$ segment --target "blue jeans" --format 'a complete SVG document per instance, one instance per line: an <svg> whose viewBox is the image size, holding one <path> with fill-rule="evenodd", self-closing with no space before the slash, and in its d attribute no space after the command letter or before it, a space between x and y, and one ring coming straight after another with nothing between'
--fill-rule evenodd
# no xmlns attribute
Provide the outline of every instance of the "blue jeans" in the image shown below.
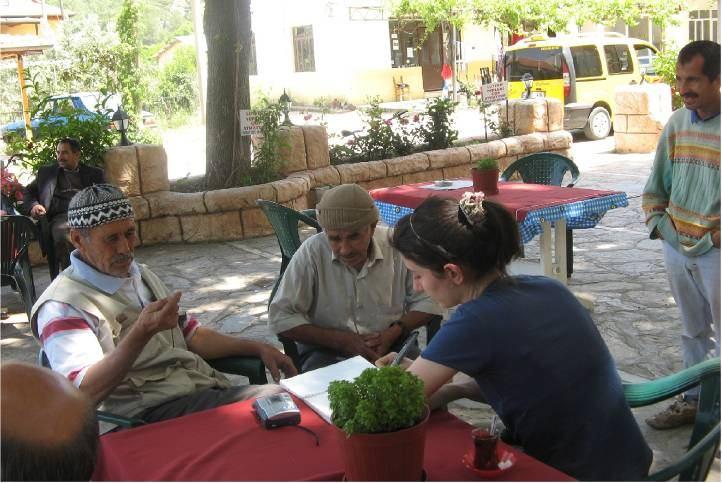
<svg viewBox="0 0 722 483"><path fill-rule="evenodd" d="M684 366L689 367L712 357L720 356L720 249L714 248L702 255L695 257L688 257L680 253L667 243L663 242L666 269L673 296L681 313L683 327L681 340ZM689 397L695 397L699 391L697 387L685 393Z"/></svg>

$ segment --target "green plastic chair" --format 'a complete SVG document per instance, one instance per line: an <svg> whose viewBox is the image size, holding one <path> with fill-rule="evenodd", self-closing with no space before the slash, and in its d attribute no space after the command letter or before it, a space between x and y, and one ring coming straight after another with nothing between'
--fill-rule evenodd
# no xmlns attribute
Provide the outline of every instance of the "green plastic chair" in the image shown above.
<svg viewBox="0 0 722 483"><path fill-rule="evenodd" d="M17 215L10 215L1 217L0 235L1 239L0 255L2 260L1 271L2 286L9 286L21 296L28 319L32 308L36 300L36 293L33 274L28 252L30 243L38 236L34 223L28 217Z"/></svg>
<svg viewBox="0 0 722 483"><path fill-rule="evenodd" d="M265 384L268 382L266 374L266 369L261 359L257 357L247 356L232 356L205 360L209 365L218 371L226 373L246 376L251 384ZM140 418L122 416L105 411L97 410L96 415L98 421L108 422L127 429L147 424ZM40 365L47 368L51 368L47 357L42 349L39 350L38 360Z"/></svg>
<svg viewBox="0 0 722 483"><path fill-rule="evenodd" d="M702 362L672 375L648 382L624 384L625 397L630 407L647 406L670 398L698 385L700 386L698 411L691 435L687 453L678 461L663 469L648 476L649 481L665 481L679 475L679 481L704 481L709 471L720 441L720 357Z"/></svg>
<svg viewBox="0 0 722 483"><path fill-rule="evenodd" d="M567 172L571 172L572 180L565 187L573 187L578 181L580 174L578 168L572 160L559 154L547 152L540 152L523 157L514 162L506 168L499 178L503 181L507 181L518 173L524 183L539 184L557 186L562 186L564 176ZM566 229L566 236L567 250L566 254L567 262L567 278L573 274L573 241L571 229Z"/></svg>

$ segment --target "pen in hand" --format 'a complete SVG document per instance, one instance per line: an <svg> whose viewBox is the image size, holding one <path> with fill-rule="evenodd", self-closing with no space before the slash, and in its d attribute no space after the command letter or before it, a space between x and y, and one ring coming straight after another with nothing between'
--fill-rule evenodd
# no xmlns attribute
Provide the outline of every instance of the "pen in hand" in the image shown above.
<svg viewBox="0 0 722 483"><path fill-rule="evenodd" d="M390 365L395 366L399 364L403 359L409 351L412 346L416 340L419 334L418 330L413 330L404 342L402 347L396 356L393 360Z"/></svg>

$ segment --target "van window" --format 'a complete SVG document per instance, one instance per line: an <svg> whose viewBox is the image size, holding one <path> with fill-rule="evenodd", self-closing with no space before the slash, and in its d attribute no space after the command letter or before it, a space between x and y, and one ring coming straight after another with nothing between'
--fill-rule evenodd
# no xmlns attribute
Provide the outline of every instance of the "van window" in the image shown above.
<svg viewBox="0 0 722 483"><path fill-rule="evenodd" d="M562 79L562 65L563 59L561 47L548 47L540 48L529 48L508 52L505 57L505 64L508 77L507 81L520 81L523 74L529 73L533 76L534 80L541 80Z"/></svg>
<svg viewBox="0 0 722 483"><path fill-rule="evenodd" d="M634 45L635 53L639 62L640 68L645 70L646 75L655 75L656 73L654 67L653 61L656 57L656 53L648 47L643 45Z"/></svg>
<svg viewBox="0 0 722 483"><path fill-rule="evenodd" d="M587 45L589 46L570 47L575 71L577 78L588 77L595 77L602 76L602 65L597 47L593 45Z"/></svg>
<svg viewBox="0 0 722 483"><path fill-rule="evenodd" d="M628 46L623 44L621 45L605 45L604 48L607 64L607 69L609 74L618 74L631 73L633 70L633 66L631 57Z"/></svg>

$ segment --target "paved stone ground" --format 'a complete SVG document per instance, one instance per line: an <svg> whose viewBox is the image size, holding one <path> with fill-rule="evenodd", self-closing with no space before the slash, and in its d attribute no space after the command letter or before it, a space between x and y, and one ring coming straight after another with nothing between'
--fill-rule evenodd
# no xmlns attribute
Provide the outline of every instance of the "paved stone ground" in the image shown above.
<svg viewBox="0 0 722 483"><path fill-rule="evenodd" d="M660 243L648 240L640 206L642 188L651 168L652 154L613 154L613 138L595 142L574 139L575 160L582 174L578 187L624 190L629 196L629 207L610 211L596 228L574 231L574 274L568 283L572 290L593 300L593 317L626 380L647 379L668 374L682 368L679 344L679 315L669 289L663 264ZM169 286L183 291L182 307L197 314L202 323L227 333L266 341L281 346L266 328L266 304L280 264L280 252L273 236L243 241L194 245L171 245L140 248L136 254L139 261L149 264ZM34 362L38 347L31 337L17 295L3 288L2 305L9 307L10 317L0 325L2 360L17 359ZM684 452L690 428L661 432L647 428L643 419L664 405L634 411L638 421L655 453L655 467L663 466ZM450 410L472 424L486 425L493 413L485 406L467 400L451 404ZM35 269L36 284L39 294L50 281L44 266ZM538 258L538 243L533 240L526 248L527 258ZM719 458L708 479L719 482Z"/></svg>

